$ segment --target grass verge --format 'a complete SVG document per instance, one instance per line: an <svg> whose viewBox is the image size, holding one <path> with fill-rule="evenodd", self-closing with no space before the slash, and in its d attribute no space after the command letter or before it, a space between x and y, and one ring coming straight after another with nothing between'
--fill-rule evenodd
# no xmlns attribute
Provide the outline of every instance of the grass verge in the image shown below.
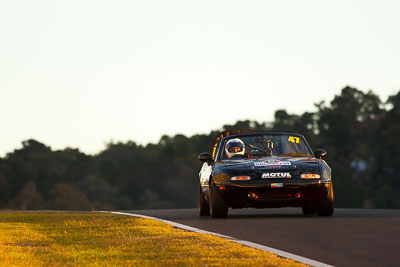
<svg viewBox="0 0 400 267"><path fill-rule="evenodd" d="M94 213L34 212L0 212L0 265L5 266L21 265L38 266L43 265L104 266L127 265L154 266L177 265L204 265L223 266L227 265L240 266L303 266L305 265L286 259L280 258L273 254L247 247L210 235L203 235L174 228L169 225L152 220L111 214Z"/></svg>

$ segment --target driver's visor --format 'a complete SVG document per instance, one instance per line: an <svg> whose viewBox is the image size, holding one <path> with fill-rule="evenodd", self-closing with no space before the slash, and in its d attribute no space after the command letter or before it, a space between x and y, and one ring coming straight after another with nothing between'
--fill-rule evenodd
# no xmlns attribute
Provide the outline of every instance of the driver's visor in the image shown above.
<svg viewBox="0 0 400 267"><path fill-rule="evenodd" d="M228 150L230 153L234 153L241 152L243 149L243 147L237 146L231 146L233 147L229 147Z"/></svg>

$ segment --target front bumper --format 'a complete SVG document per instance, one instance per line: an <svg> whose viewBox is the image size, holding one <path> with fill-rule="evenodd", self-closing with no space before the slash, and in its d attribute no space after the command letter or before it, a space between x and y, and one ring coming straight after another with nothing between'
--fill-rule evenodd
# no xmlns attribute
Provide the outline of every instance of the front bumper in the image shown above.
<svg viewBox="0 0 400 267"><path fill-rule="evenodd" d="M306 204L317 204L327 198L329 189L331 185L330 181L314 180L300 180L292 181L274 179L270 181L264 181L260 182L256 181L241 181L237 182L233 181L222 181L217 185L220 195L229 207L236 208L252 207L257 208L290 207L300 207Z"/></svg>

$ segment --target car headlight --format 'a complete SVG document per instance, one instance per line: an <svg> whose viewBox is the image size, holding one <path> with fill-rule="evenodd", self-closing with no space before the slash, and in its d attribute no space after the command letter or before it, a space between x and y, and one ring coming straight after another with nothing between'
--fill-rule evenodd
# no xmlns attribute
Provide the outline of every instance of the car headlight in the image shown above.
<svg viewBox="0 0 400 267"><path fill-rule="evenodd" d="M235 176L231 177L231 180L250 180L251 179L250 176Z"/></svg>
<svg viewBox="0 0 400 267"><path fill-rule="evenodd" d="M316 179L320 178L320 174L314 174L305 173L301 174L300 178L305 179Z"/></svg>

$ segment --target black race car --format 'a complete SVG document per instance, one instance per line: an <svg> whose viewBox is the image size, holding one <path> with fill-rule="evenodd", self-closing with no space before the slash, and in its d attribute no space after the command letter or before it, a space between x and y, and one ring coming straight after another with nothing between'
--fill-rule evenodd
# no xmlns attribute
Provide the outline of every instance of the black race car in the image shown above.
<svg viewBox="0 0 400 267"><path fill-rule="evenodd" d="M248 208L301 207L303 214L317 214L321 216L333 216L334 208L333 204L334 198L330 166L322 159L327 153L324 149L319 149L313 152L303 136L294 132L276 132L272 131L256 132L249 130L233 130L219 133L213 140L210 153L202 153L197 157L204 163L199 174L200 179L198 197L198 208L200 216L227 217L229 207L234 208Z"/></svg>

